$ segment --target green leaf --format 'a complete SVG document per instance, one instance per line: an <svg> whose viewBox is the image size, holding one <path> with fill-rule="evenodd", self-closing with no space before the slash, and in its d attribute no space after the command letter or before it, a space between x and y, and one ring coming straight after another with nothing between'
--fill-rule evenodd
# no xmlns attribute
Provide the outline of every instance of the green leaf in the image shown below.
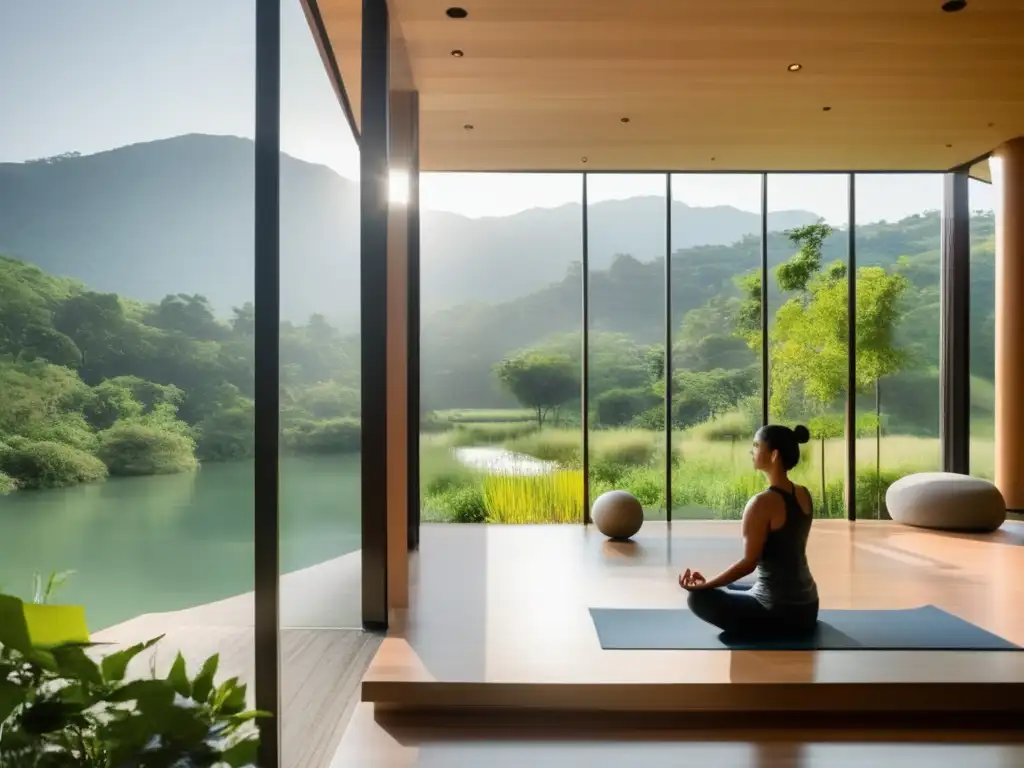
<svg viewBox="0 0 1024 768"><path fill-rule="evenodd" d="M140 653L150 648L162 639L163 634L144 643L140 643L105 657L101 662L102 676L108 682L119 682L123 680L129 663Z"/></svg>
<svg viewBox="0 0 1024 768"><path fill-rule="evenodd" d="M179 652L172 667L168 676L167 681L177 693L185 697L190 697L191 693L191 686L187 674L186 663L184 658L180 652Z"/></svg>
<svg viewBox="0 0 1024 768"><path fill-rule="evenodd" d="M85 652L82 646L76 645L66 645L54 648L50 650L57 664L57 670L61 675L71 679L93 685L102 685L103 677L99 667Z"/></svg>
<svg viewBox="0 0 1024 768"><path fill-rule="evenodd" d="M136 701L141 708L147 706L170 706L174 699L174 689L164 680L143 679L131 681L111 692L106 698L111 702L123 702Z"/></svg>
<svg viewBox="0 0 1024 768"><path fill-rule="evenodd" d="M24 692L18 685L5 679L0 679L0 725L4 722L19 705L23 703L24 699Z"/></svg>
<svg viewBox="0 0 1024 768"><path fill-rule="evenodd" d="M25 653L25 657L26 661L39 668L56 674L58 671L58 665L53 653L49 650L34 648Z"/></svg>
<svg viewBox="0 0 1024 768"><path fill-rule="evenodd" d="M201 670L192 683L192 698L196 701L202 703L206 703L214 689L214 677L219 665L219 654L215 654L206 660Z"/></svg>
<svg viewBox="0 0 1024 768"><path fill-rule="evenodd" d="M233 768L242 768L245 766L255 765L258 758L258 751L259 741L255 738L251 738L237 743L225 750L222 756L223 761Z"/></svg>
<svg viewBox="0 0 1024 768"><path fill-rule="evenodd" d="M220 711L228 715L234 715L245 711L246 705L246 697L247 685L237 685L237 677L231 681L232 685L227 691L221 702Z"/></svg>
<svg viewBox="0 0 1024 768"><path fill-rule="evenodd" d="M12 648L25 654L31 650L31 643L27 625L24 615L23 602L17 598L7 595L0 595L0 645Z"/></svg>

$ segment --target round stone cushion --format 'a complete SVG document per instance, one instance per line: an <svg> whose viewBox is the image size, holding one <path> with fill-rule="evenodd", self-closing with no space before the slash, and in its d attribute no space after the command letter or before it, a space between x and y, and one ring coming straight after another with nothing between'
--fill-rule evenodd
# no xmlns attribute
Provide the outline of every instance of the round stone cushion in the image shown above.
<svg viewBox="0 0 1024 768"><path fill-rule="evenodd" d="M612 539L629 539L639 531L643 523L643 508L639 501L630 493L620 490L611 490L599 496L592 506L591 519L601 533Z"/></svg>
<svg viewBox="0 0 1024 768"><path fill-rule="evenodd" d="M886 505L893 520L908 525L932 529L956 531L995 531L1007 519L1005 502L1000 492L991 482L970 476L948 473L920 473L907 476L893 483L886 492Z"/></svg>

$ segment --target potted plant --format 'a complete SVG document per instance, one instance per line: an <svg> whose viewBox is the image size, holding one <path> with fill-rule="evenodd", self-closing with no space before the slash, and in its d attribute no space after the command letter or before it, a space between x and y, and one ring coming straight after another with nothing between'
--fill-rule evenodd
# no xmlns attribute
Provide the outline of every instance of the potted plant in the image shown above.
<svg viewBox="0 0 1024 768"><path fill-rule="evenodd" d="M23 612L32 646L44 648L69 643L89 643L89 635L84 606L52 604L51 599L56 591L73 575L74 571L53 572L44 580L39 573L34 574L32 596L31 601L23 603Z"/></svg>
<svg viewBox="0 0 1024 768"><path fill-rule="evenodd" d="M157 643L159 637L110 654L97 661L87 651L93 647L86 643L67 642L43 648L33 643L23 603L16 597L0 594L0 764L29 768L177 768L181 766L255 766L259 735L253 721L264 714L246 709L246 687L235 678L215 684L219 656L210 657L192 678L180 653L167 676L127 680L126 671L131 660Z"/></svg>

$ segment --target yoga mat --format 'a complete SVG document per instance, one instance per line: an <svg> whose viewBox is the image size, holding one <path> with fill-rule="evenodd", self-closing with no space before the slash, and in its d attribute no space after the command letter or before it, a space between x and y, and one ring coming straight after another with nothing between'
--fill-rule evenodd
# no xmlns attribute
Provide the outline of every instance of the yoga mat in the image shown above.
<svg viewBox="0 0 1024 768"><path fill-rule="evenodd" d="M814 636L802 640L732 641L717 628L703 622L686 609L625 609L591 608L590 612L603 650L948 650L1022 650L1014 644L934 606L929 605L917 608L901 610L822 610L819 614L819 628Z"/></svg>

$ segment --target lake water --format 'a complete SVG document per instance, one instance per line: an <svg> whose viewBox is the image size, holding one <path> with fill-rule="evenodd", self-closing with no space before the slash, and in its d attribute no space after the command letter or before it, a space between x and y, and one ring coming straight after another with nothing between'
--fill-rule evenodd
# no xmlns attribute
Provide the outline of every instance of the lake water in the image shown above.
<svg viewBox="0 0 1024 768"><path fill-rule="evenodd" d="M512 452L496 447L488 446L484 447L464 447L455 449L454 456L462 464L473 469L492 474L533 475L542 475L554 471L558 466L552 462L543 461L528 455Z"/></svg>
<svg viewBox="0 0 1024 768"><path fill-rule="evenodd" d="M16 492L0 498L0 590L28 598L34 572L77 571L59 594L59 602L84 604L94 631L145 613L183 609L253 590L253 463L205 464L197 473L112 480L99 484L39 492ZM283 458L281 465L281 572L294 571L360 549L360 465L358 457Z"/></svg>

